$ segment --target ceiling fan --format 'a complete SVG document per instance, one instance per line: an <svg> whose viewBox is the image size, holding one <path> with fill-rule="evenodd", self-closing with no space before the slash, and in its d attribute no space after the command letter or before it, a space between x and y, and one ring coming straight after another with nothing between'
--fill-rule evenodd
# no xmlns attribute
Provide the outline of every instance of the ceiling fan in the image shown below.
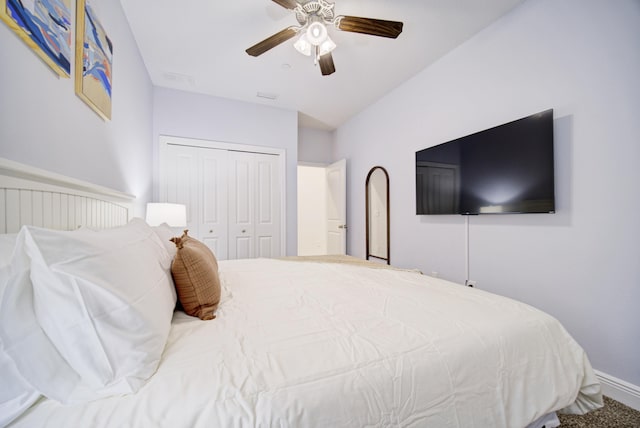
<svg viewBox="0 0 640 428"><path fill-rule="evenodd" d="M319 63L322 75L329 75L335 72L335 68L331 52L335 49L336 45L328 35L327 25L333 25L339 30L396 39L403 30L403 22L340 15L334 16L334 3L324 0L271 0L281 6L294 11L298 22L301 26L291 26L246 49L247 54L256 57L275 47L299 34L300 36L293 46L301 53L310 57L313 53L315 63Z"/></svg>

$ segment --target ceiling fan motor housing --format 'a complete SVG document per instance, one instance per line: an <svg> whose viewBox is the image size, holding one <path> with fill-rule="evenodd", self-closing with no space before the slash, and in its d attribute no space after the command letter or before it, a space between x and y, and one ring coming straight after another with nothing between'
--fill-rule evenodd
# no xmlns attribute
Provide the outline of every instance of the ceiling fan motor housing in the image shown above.
<svg viewBox="0 0 640 428"><path fill-rule="evenodd" d="M302 27L309 23L315 21L322 21L326 23L332 23L335 17L334 10L334 3L331 3L325 0L312 0L305 3L299 3L295 10L297 20Z"/></svg>

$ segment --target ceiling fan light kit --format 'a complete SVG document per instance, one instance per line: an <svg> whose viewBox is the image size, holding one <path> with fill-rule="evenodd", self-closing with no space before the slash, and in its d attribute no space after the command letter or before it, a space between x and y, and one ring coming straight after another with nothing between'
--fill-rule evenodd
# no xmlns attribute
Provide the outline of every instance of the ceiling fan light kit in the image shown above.
<svg viewBox="0 0 640 428"><path fill-rule="evenodd" d="M300 36L294 44L294 48L303 55L310 56L313 48L314 54L314 62L320 65L322 75L330 75L336 71L331 53L337 46L329 36L327 25L333 25L337 30L397 39L403 28L403 22L348 16L334 16L334 4L324 0L271 0L287 9L294 10L299 27L289 27L246 49L247 54L256 57L290 39L300 33Z"/></svg>
<svg viewBox="0 0 640 428"><path fill-rule="evenodd" d="M294 44L294 47L297 51L306 56L310 56L311 54L311 43L307 40L306 35L307 34L303 33Z"/></svg>
<svg viewBox="0 0 640 428"><path fill-rule="evenodd" d="M329 53L333 51L336 47L336 45L331 38L327 36L327 37L319 46L319 55L321 56Z"/></svg>
<svg viewBox="0 0 640 428"><path fill-rule="evenodd" d="M306 37L309 42L315 46L319 46L328 36L328 32L326 26L320 22L316 20L316 21L309 24L306 33Z"/></svg>

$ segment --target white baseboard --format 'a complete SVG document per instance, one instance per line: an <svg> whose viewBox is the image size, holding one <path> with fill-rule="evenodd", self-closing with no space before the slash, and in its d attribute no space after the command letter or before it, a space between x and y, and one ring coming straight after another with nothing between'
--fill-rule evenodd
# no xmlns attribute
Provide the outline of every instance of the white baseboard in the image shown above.
<svg viewBox="0 0 640 428"><path fill-rule="evenodd" d="M595 370L596 375L600 382L601 382L603 394L632 408L640 411L640 387L627 382L602 372Z"/></svg>

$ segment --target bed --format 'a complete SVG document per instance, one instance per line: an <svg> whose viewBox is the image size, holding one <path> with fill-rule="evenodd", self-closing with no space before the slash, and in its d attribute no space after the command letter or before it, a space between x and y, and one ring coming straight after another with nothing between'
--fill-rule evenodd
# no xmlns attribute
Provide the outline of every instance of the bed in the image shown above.
<svg viewBox="0 0 640 428"><path fill-rule="evenodd" d="M0 419L10 427L111 426L230 427L524 427L558 426L555 412L585 413L602 405L601 389L586 355L556 319L523 303L410 271L335 260L281 259L230 260L217 263L222 295L213 320L203 321L174 309L176 297L167 280L172 255L165 234L131 217L129 197L73 181L70 189L58 175L54 186L38 190L49 175L32 169L26 178L20 165L0 163L0 196L4 237L0 236L0 370L11 370L11 383L3 382L0 409L12 409L14 414ZM15 214L15 201L24 208L41 197L15 198L15 192L42 192L66 194L66 213L73 211L73 220L58 220L59 229L79 229L74 232L55 232L46 227L21 227L35 218L26 208ZM70 306L84 280L96 285L96 301L82 295L89 310ZM68 200L77 193L105 209L102 214L93 214L93 208L69 209ZM119 248L108 257L85 257L84 244L94 249L96 240L104 248ZM92 307L112 300L114 317L95 315ZM107 331L94 345L82 335L99 327ZM52 269L54 257L77 270ZM24 268L32 272L19 276L21 246L25 248ZM27 353L29 339L40 346L41 354ZM53 328L77 312L79 321ZM125 292L109 288L118 281L127 284ZM31 289L31 300L16 297ZM81 329L68 328L90 319ZM92 220L89 229L78 219ZM105 360L110 373L99 370ZM23 310L27 304L36 304L37 309Z"/></svg>

